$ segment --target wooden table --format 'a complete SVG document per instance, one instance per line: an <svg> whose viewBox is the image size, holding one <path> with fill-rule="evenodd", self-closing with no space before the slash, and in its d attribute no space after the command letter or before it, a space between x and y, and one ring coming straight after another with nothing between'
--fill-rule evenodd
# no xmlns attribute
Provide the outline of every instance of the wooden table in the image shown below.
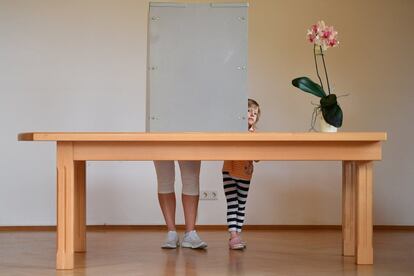
<svg viewBox="0 0 414 276"><path fill-rule="evenodd" d="M55 141L57 145L57 248L56 269L74 269L74 252L86 252L86 246L86 161L91 160L246 160L342 160L342 185L343 189L342 206L343 256L356 256L356 264L373 264L372 232L373 234L372 209L373 161L381 159L381 142L386 140L386 133L279 133L275 132L257 133L143 133L136 132L121 133L73 133L35 132L18 134L19 141Z"/></svg>

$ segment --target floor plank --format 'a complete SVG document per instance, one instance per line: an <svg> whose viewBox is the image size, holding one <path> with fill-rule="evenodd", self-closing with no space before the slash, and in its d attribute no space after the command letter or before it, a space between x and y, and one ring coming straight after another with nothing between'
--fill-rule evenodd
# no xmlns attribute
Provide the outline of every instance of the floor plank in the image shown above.
<svg viewBox="0 0 414 276"><path fill-rule="evenodd" d="M341 257L341 232L336 230L285 230L275 231L253 230L245 231L243 235L249 246L243 251L230 251L227 246L227 233L223 231L201 231L200 235L208 244L208 250L193 250L189 249L165 250L159 248L165 233L157 230L124 231L91 231L87 233L87 253L75 253L75 269L71 271L55 271L56 236L54 232L0 232L0 275L135 275L414 275L414 232L393 230L389 231L380 230L374 232L374 266L364 265L356 266L354 257Z"/></svg>

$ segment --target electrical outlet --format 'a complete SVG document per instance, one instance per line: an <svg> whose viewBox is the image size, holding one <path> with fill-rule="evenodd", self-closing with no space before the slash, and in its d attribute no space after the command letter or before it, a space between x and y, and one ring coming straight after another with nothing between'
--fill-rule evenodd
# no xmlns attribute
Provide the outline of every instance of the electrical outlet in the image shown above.
<svg viewBox="0 0 414 276"><path fill-rule="evenodd" d="M201 191L200 194L200 200L217 200L218 198L217 191Z"/></svg>

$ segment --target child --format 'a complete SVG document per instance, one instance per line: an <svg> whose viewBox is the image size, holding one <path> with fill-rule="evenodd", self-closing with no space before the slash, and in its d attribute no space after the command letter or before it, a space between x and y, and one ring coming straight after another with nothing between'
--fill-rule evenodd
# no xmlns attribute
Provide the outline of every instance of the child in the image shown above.
<svg viewBox="0 0 414 276"><path fill-rule="evenodd" d="M250 182L253 172L253 161L224 161L222 173L223 173L223 182L227 205L227 217L228 231L230 232L229 247L231 249L244 249L246 246L244 241L242 241L240 235L244 221L245 213L245 208ZM260 108L258 103L252 99L248 99L248 129L250 132L254 132L260 116Z"/></svg>

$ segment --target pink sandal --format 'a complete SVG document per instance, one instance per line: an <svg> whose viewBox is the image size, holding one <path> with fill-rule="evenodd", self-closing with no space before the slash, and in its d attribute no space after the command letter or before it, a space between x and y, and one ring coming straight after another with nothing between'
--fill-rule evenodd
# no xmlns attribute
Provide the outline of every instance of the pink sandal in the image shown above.
<svg viewBox="0 0 414 276"><path fill-rule="evenodd" d="M246 242L240 238L241 245L242 243L245 248L247 247L247 246Z"/></svg>
<svg viewBox="0 0 414 276"><path fill-rule="evenodd" d="M233 250L240 250L245 248L245 246L242 242L239 237L235 237L230 239L229 240L229 248Z"/></svg>

